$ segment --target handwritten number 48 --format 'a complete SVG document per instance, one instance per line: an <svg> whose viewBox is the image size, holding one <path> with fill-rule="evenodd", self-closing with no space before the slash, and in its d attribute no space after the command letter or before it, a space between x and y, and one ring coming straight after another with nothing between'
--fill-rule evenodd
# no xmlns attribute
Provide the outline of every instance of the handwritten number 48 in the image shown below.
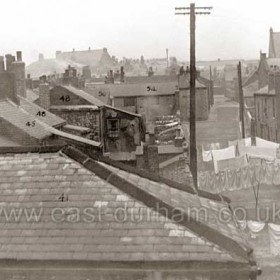
<svg viewBox="0 0 280 280"><path fill-rule="evenodd" d="M39 112L35 115L42 117L45 117L46 116L46 112L44 111L37 111Z"/></svg>
<svg viewBox="0 0 280 280"><path fill-rule="evenodd" d="M64 102L69 102L70 100L70 96L68 95L64 96L61 96L60 99L61 100Z"/></svg>

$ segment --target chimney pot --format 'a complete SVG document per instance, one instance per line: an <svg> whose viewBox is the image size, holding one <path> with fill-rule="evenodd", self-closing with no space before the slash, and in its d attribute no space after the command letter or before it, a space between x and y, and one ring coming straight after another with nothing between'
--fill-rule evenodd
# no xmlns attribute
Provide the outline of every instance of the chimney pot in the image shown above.
<svg viewBox="0 0 280 280"><path fill-rule="evenodd" d="M21 63L22 59L22 52L21 51L17 51L16 53L17 61L20 61Z"/></svg>

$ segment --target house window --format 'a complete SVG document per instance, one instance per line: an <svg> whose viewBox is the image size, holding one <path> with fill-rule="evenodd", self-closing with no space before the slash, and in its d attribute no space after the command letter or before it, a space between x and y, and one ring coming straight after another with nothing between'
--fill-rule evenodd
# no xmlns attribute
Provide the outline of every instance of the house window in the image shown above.
<svg viewBox="0 0 280 280"><path fill-rule="evenodd" d="M119 137L119 120L117 119L108 119L107 122L108 133L108 137L110 137L114 138Z"/></svg>
<svg viewBox="0 0 280 280"><path fill-rule="evenodd" d="M136 98L134 97L125 97L124 100L124 106L135 106L136 100Z"/></svg>
<svg viewBox="0 0 280 280"><path fill-rule="evenodd" d="M275 113L275 101L273 97L272 99L273 105L272 103L273 111L273 116L275 119L276 114Z"/></svg>

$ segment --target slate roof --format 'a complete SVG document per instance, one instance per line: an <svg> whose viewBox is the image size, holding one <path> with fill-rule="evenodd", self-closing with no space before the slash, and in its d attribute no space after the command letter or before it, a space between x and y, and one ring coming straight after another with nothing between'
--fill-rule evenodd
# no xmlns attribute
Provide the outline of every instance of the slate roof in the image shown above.
<svg viewBox="0 0 280 280"><path fill-rule="evenodd" d="M80 63L85 65L89 65L92 67L97 67L101 61L103 55L106 54L107 54L109 58L109 55L106 48L102 49L98 49L88 50L78 51L72 52L74 51L66 52L62 52L58 57L60 60L63 59L74 61L78 61Z"/></svg>
<svg viewBox="0 0 280 280"><path fill-rule="evenodd" d="M31 102L33 102L39 98L39 95L32 90L28 89L26 89L26 99Z"/></svg>
<svg viewBox="0 0 280 280"><path fill-rule="evenodd" d="M28 126L26 125L28 122L32 123L35 119L34 115L29 114L25 109L12 102L12 101L8 99L3 99L5 100L0 100L0 118L4 119L5 121L18 128L30 136L36 139L40 140L45 138L51 136L51 134L46 128L48 127L40 120L36 120L36 125L32 126L32 125Z"/></svg>
<svg viewBox="0 0 280 280"><path fill-rule="evenodd" d="M67 123L66 122L65 120L50 112L35 104L20 96L18 96L20 100L20 107L30 114L31 115L36 119L41 121L45 123L50 126L55 127L60 127ZM37 116L37 113L40 111L45 111L46 113L47 114L43 117Z"/></svg>
<svg viewBox="0 0 280 280"><path fill-rule="evenodd" d="M26 73L30 74L32 78L38 78L43 75L47 75L60 74L64 73L66 68L70 65L80 70L81 72L81 70L84 65L73 61L68 60L52 59L43 59L32 63L26 67Z"/></svg>
<svg viewBox="0 0 280 280"><path fill-rule="evenodd" d="M109 87L110 95L113 97L118 97L139 96L149 96L170 95L174 95L176 90L178 89L178 82L174 81L170 81L165 83L161 82L152 83L146 82L148 83L128 84L124 83L120 84L114 84L106 85L106 87ZM156 91L148 91L147 88L150 87L155 87Z"/></svg>
<svg viewBox="0 0 280 280"><path fill-rule="evenodd" d="M275 89L268 91L268 85L266 85L266 86L260 89L253 94L257 95L275 95Z"/></svg>
<svg viewBox="0 0 280 280"><path fill-rule="evenodd" d="M72 86L67 86L63 85L65 86L60 86L62 87L76 95L92 104L93 105L100 107L104 107L122 112L126 113L127 114L139 117L141 117L141 115L126 111L106 104L97 98L84 91L80 89L78 89Z"/></svg>
<svg viewBox="0 0 280 280"><path fill-rule="evenodd" d="M217 221L217 211L223 207L227 207L227 203L214 201L174 189L165 184L159 183L91 159L70 147L56 153L49 153L41 154L37 153L0 155L0 186L1 196L0 203L2 211L9 211L13 209L36 209L37 213L41 212L41 216L37 222L27 221L23 214L17 222L5 221L4 216L0 216L1 229L0 234L0 260L6 259L27 260L65 260L98 261L206 261L248 263L249 259L247 244L234 221L222 224ZM209 220L203 221L201 217L197 220L178 222L170 219L170 210L186 214L191 207L205 207L209 213ZM120 213L119 220L113 217L117 215L117 209L125 209L128 218L124 220ZM73 207L79 209L81 215L79 221L73 212ZM59 211L54 213L55 208L65 209L65 216L60 216ZM88 208L92 209L88 212L95 217L86 216L83 211ZM166 207L168 213L157 208L156 201L159 207ZM60 199L63 195L64 201Z"/></svg>
<svg viewBox="0 0 280 280"><path fill-rule="evenodd" d="M36 116L38 110L42 110L42 108L36 105L29 102L23 98L20 97L21 105L17 105L8 99L0 100L0 118L4 119L6 123L3 123L3 125L7 126L7 123L19 129L28 135L38 140L42 140L53 135L56 135L72 143L77 143L84 144L96 147L101 147L101 143L88 139L68 133L61 131L50 125L62 126L61 122L62 120L65 125L65 121L49 112L46 112L46 117L42 117ZM35 125L33 127L32 122L35 121ZM27 125L28 121L31 125Z"/></svg>
<svg viewBox="0 0 280 280"><path fill-rule="evenodd" d="M17 146L15 147L21 146L21 145L9 137L5 135L0 135L0 147L13 147Z"/></svg>

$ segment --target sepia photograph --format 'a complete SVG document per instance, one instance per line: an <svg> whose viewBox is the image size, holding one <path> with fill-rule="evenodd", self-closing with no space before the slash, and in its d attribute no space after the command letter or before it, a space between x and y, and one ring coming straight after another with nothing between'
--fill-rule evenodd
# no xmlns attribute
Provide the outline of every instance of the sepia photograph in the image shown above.
<svg viewBox="0 0 280 280"><path fill-rule="evenodd" d="M280 280L280 5L279 1L219 0L105 0L55 0L0 0L1 7L0 26L0 280Z"/></svg>

